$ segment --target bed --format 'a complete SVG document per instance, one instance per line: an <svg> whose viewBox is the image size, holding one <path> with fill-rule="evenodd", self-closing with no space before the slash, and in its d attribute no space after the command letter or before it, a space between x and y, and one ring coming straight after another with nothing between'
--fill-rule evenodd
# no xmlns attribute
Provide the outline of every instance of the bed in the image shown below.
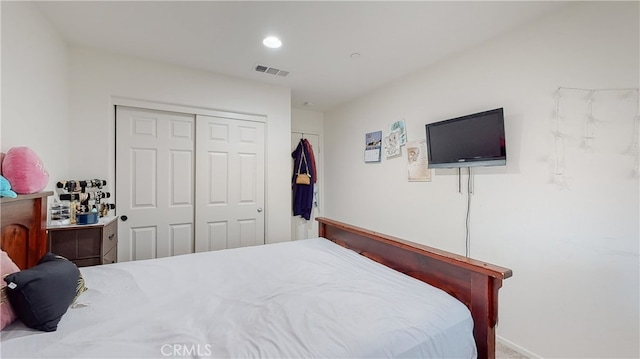
<svg viewBox="0 0 640 359"><path fill-rule="evenodd" d="M510 270L405 241L326 218L319 218L319 238L244 248L194 254L150 260L80 268L88 289L64 316L55 332L47 333L31 330L18 320L1 332L2 357L137 357L342 357L471 357L490 358L495 356L495 329L498 311L498 291L504 279L511 276ZM10 252L14 247L7 248L10 257L24 255Z"/></svg>

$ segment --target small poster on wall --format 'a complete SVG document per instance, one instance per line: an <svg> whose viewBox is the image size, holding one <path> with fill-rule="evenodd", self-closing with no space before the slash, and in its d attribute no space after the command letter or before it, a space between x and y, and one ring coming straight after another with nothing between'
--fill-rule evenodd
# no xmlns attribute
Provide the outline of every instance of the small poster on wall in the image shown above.
<svg viewBox="0 0 640 359"><path fill-rule="evenodd" d="M426 146L426 139L423 139L407 143L407 157L408 181L413 182L431 182L431 171L428 167L428 162Z"/></svg>
<svg viewBox="0 0 640 359"><path fill-rule="evenodd" d="M385 152L386 158L390 158L398 156L401 154L400 145L400 130L394 130L389 133L389 135L384 138L384 142Z"/></svg>
<svg viewBox="0 0 640 359"><path fill-rule="evenodd" d="M381 160L382 135L382 131L367 133L365 137L365 143L364 162L380 162Z"/></svg>
<svg viewBox="0 0 640 359"><path fill-rule="evenodd" d="M390 127L389 132L398 131L398 136L399 146L404 146L407 142L407 138L404 120L400 120L391 124Z"/></svg>

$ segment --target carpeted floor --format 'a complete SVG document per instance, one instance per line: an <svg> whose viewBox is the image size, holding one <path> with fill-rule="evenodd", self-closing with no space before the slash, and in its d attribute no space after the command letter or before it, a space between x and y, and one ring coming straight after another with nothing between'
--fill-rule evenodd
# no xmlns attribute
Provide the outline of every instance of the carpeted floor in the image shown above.
<svg viewBox="0 0 640 359"><path fill-rule="evenodd" d="M497 341L496 342L496 358L499 359L527 359L529 358L520 353L516 351Z"/></svg>

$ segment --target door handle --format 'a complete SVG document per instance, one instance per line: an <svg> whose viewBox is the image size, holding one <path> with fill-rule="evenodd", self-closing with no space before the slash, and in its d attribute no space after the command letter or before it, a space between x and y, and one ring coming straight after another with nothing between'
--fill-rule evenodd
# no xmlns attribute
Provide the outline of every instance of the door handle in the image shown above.
<svg viewBox="0 0 640 359"><path fill-rule="evenodd" d="M125 222L126 220L127 222L128 217L125 215L121 215L123 216L120 216L121 221Z"/></svg>
<svg viewBox="0 0 640 359"><path fill-rule="evenodd" d="M262 208L258 208L257 211L258 213L262 212L263 209Z"/></svg>

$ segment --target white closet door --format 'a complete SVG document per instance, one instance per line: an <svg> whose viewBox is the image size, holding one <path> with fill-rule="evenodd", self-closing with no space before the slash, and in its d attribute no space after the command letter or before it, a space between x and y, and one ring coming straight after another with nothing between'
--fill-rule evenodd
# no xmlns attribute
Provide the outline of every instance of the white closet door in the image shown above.
<svg viewBox="0 0 640 359"><path fill-rule="evenodd" d="M127 261L169 256L193 252L194 234L194 116L185 114L121 107L116 108L116 210L120 218L118 238L119 261Z"/></svg>
<svg viewBox="0 0 640 359"><path fill-rule="evenodd" d="M195 247L196 251L204 251L264 244L264 180L265 124L261 122L197 115L196 155L196 187L198 191L196 198L196 236Z"/></svg>

